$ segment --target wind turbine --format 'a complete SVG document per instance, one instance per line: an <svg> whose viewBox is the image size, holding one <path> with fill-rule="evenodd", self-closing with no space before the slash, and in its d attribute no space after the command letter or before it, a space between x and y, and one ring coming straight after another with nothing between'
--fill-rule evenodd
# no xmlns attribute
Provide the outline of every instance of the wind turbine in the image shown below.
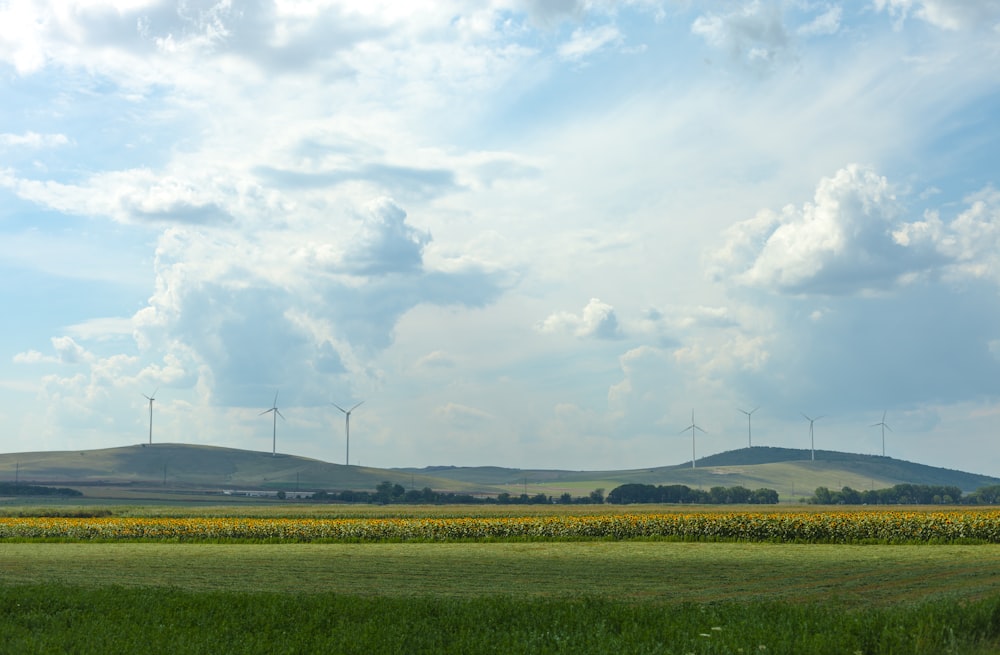
<svg viewBox="0 0 1000 655"><path fill-rule="evenodd" d="M149 406L149 444L153 443L152 442L152 432L153 410L153 403L155 399L155 394L158 390L158 388L149 396L144 395L146 394L141 394L148 400Z"/></svg>
<svg viewBox="0 0 1000 655"><path fill-rule="evenodd" d="M754 410L748 411L741 409L738 410L748 416L748 447L752 447L751 426L751 415L759 409L757 406Z"/></svg>
<svg viewBox="0 0 1000 655"><path fill-rule="evenodd" d="M692 421L691 425L683 429L679 434L683 434L685 432L690 429L692 434L692 468L696 468L695 459L696 461L695 450L695 435L696 431L706 432L703 429L696 425L694 415L694 410L692 410Z"/></svg>
<svg viewBox="0 0 1000 655"><path fill-rule="evenodd" d="M330 403L345 414L346 449L345 465L349 465L349 432L350 414L365 401L361 401L349 409L346 410L335 403Z"/></svg>
<svg viewBox="0 0 1000 655"><path fill-rule="evenodd" d="M276 420L279 415L285 421L285 417L280 412L277 407L276 400L277 402L278 392L276 391L273 403L271 408L260 413L259 415L263 415L269 413L273 413L273 422L272 445L272 456L276 456Z"/></svg>
<svg viewBox="0 0 1000 655"><path fill-rule="evenodd" d="M823 415L812 418L802 413L802 414L809 422L809 428L811 444L811 459L815 461L814 436L814 430L813 426L814 422L819 420L826 415Z"/></svg>
<svg viewBox="0 0 1000 655"><path fill-rule="evenodd" d="M869 427L876 427L881 426L882 440L882 456L885 457L885 430L888 429L892 431L891 427L885 422L887 411L884 411L882 419L879 423L873 424Z"/></svg>

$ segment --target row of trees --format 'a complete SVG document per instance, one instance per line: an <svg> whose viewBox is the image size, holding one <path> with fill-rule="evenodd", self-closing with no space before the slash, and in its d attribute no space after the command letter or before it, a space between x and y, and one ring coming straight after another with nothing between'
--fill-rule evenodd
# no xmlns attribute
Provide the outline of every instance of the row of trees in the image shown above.
<svg viewBox="0 0 1000 655"><path fill-rule="evenodd" d="M731 487L713 487L709 490L692 489L684 485L670 485L628 484L617 487L605 496L603 489L595 489L585 496L573 496L567 492L556 498L543 493L514 495L506 492L493 496L474 496L469 494L437 492L429 488L407 490L401 485L385 481L377 485L375 492L361 491L315 492L309 500L320 502L369 503L386 504L497 504L502 505L525 504L602 504L606 502L615 504L651 503L720 504L778 504L778 493L772 489L751 490L741 486Z"/></svg>
<svg viewBox="0 0 1000 655"><path fill-rule="evenodd" d="M83 496L82 492L74 489L26 484L21 484L14 482L0 482L0 495L7 496L57 496L70 497Z"/></svg>
<svg viewBox="0 0 1000 655"><path fill-rule="evenodd" d="M692 489L684 485L663 485L639 484L633 483L620 486L608 493L607 502L614 504L653 503L716 504L778 504L778 495L775 490L763 488L752 491L742 486L729 487L713 486L710 490Z"/></svg>
<svg viewBox="0 0 1000 655"><path fill-rule="evenodd" d="M437 492L428 487L408 490L399 484L384 481L378 484L374 492L348 490L337 492L318 491L312 495L311 500L321 502L372 503L383 504L550 504L554 503L573 504L604 503L604 489L598 489L583 497L575 497L566 492L556 499L543 493L532 495L525 494L517 495L503 492L495 496L478 496L449 492Z"/></svg>
<svg viewBox="0 0 1000 655"><path fill-rule="evenodd" d="M960 488L953 486L900 484L889 488L870 490L856 490L845 486L839 491L831 490L825 487L818 487L808 502L818 504L869 505L894 504L918 504L923 505L946 504L962 504L985 505L1000 504L1000 486L988 486L964 496Z"/></svg>

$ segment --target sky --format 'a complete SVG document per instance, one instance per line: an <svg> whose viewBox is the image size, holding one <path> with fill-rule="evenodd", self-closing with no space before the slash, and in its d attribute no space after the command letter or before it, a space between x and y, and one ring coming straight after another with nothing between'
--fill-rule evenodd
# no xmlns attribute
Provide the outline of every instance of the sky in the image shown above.
<svg viewBox="0 0 1000 655"><path fill-rule="evenodd" d="M152 441L264 450L345 462L344 409L363 401L351 416L350 464L380 467L448 465L599 470L671 465L750 444L874 454L891 457L1000 477L1000 0L730 0L444 0L422 1L0 0L0 422L0 453L107 448L148 442L153 395Z"/></svg>

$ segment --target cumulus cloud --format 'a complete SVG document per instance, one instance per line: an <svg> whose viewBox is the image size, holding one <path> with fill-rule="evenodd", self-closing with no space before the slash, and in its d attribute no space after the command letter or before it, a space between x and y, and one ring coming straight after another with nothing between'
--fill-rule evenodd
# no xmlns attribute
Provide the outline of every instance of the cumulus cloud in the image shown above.
<svg viewBox="0 0 1000 655"><path fill-rule="evenodd" d="M968 207L949 222L943 222L938 210L927 210L923 220L901 225L892 235L896 243L909 249L925 253L930 250L939 255L939 266L949 275L956 277L983 278L1000 284L1000 192L990 186L965 198Z"/></svg>
<svg viewBox="0 0 1000 655"><path fill-rule="evenodd" d="M819 182L812 202L798 207L787 205L780 213L767 210L726 230L726 243L710 257L709 272L713 279L785 293L848 293L891 285L903 275L921 266L922 262L901 246L898 239L893 237L893 229L903 210L887 180L869 167L852 164Z"/></svg>
<svg viewBox="0 0 1000 655"><path fill-rule="evenodd" d="M558 312L547 317L539 326L540 332L559 334L557 333L571 334L578 337L591 337L603 339L615 339L621 337L621 332L614 308L610 305L596 298L592 298L579 315L568 312Z"/></svg>
<svg viewBox="0 0 1000 655"><path fill-rule="evenodd" d="M431 236L407 223L405 210L384 197L369 203L361 230L340 240L327 256L320 240L305 248L295 231L278 230L255 235L180 227L171 228L161 238L157 253L157 290L146 307L134 317L139 344L182 344L210 377L217 401L240 406L267 388L295 381L298 391L290 391L290 401L313 401L328 393L326 375L340 379L376 375L362 363L392 344L395 324L410 309L421 304L482 306L500 295L502 272L490 273L471 265L456 271L428 270L421 255Z"/></svg>
<svg viewBox="0 0 1000 655"><path fill-rule="evenodd" d="M352 273L366 275L409 272L421 269L424 246L431 241L430 234L415 229L406 223L407 214L389 198L381 198L370 204L360 237L349 252L345 253L344 264L347 270Z"/></svg>

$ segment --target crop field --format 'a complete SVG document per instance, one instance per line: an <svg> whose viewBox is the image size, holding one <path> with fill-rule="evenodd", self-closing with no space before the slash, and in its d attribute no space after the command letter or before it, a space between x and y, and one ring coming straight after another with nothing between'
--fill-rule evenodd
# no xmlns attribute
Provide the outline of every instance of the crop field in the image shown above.
<svg viewBox="0 0 1000 655"><path fill-rule="evenodd" d="M698 541L724 541L802 543L883 543L887 544L1000 543L1000 511L894 511L804 512L736 512L576 514L520 516L315 518L193 517L98 516L94 517L0 517L0 539L128 541L161 541L342 542L494 540L521 539L623 539L656 538Z"/></svg>
<svg viewBox="0 0 1000 655"><path fill-rule="evenodd" d="M338 510L263 509L254 516L234 516L220 507L212 516L135 507L110 516L29 516L31 508L17 508L0 521L0 652L208 652L605 653L992 653L1000 650L1000 512L970 510L831 512L803 511L663 511L662 507L625 511L458 515L412 507L394 517L374 508L370 516L337 514ZM664 526L686 525L687 533L663 534ZM744 525L735 535L719 530Z"/></svg>

